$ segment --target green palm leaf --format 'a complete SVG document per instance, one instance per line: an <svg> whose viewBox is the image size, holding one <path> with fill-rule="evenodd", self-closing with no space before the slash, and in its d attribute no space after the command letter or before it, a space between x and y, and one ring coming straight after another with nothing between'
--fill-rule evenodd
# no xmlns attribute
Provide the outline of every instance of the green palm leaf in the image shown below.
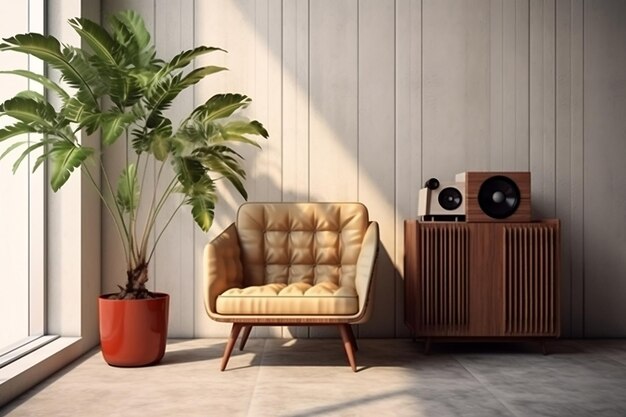
<svg viewBox="0 0 626 417"><path fill-rule="evenodd" d="M29 90L25 90L16 94L15 97L18 97L30 99L43 103L47 103L47 101L44 96L40 93L36 91Z"/></svg>
<svg viewBox="0 0 626 417"><path fill-rule="evenodd" d="M153 72L124 68L110 64L92 55L90 63L94 67L99 77L105 85L106 89L106 94L108 94L111 100L119 110L134 106L142 97L145 87L140 84L143 82L144 73L151 78Z"/></svg>
<svg viewBox="0 0 626 417"><path fill-rule="evenodd" d="M104 28L89 19L83 18L74 18L69 20L69 23L85 42L90 46L94 53L106 62L112 65L118 65L118 60L116 57L119 45Z"/></svg>
<svg viewBox="0 0 626 417"><path fill-rule="evenodd" d="M181 126L174 136L170 140L172 152L177 156L187 156L191 154L196 150L206 145L207 139L217 132L217 127L211 124L203 125L190 119L185 125Z"/></svg>
<svg viewBox="0 0 626 417"><path fill-rule="evenodd" d="M218 94L213 96L202 105L193 110L192 114L194 118L205 121L205 122L214 120L231 116L234 112L240 108L245 108L251 101L251 99L244 95L238 94L232 94Z"/></svg>
<svg viewBox="0 0 626 417"><path fill-rule="evenodd" d="M18 70L6 71L0 71L0 74L12 74L21 76L32 80L37 82L41 84L48 89L54 91L58 94L61 99L66 100L70 97L68 93L62 88L57 84L46 77L42 75L26 70L16 69Z"/></svg>
<svg viewBox="0 0 626 417"><path fill-rule="evenodd" d="M83 78L81 74L73 65L65 54L61 50L61 45L57 39L51 36L46 36L36 33L30 33L17 35L13 37L4 39L4 43L0 44L0 50L11 50L32 55L42 60L62 72L63 76L68 82L72 86L85 89L91 92L90 87ZM96 98L92 97L95 104Z"/></svg>
<svg viewBox="0 0 626 417"><path fill-rule="evenodd" d="M151 127L158 123L163 111L167 109L175 98L185 89L195 84L207 76L227 69L223 67L211 66L207 66L196 69L183 77L179 75L172 77L168 77L155 85L148 95L146 100L147 104L152 110L147 120L147 124Z"/></svg>
<svg viewBox="0 0 626 417"><path fill-rule="evenodd" d="M100 121L102 129L102 141L106 146L113 144L122 134L126 128L136 120L136 116L132 113L123 113L115 110L102 114Z"/></svg>
<svg viewBox="0 0 626 417"><path fill-rule="evenodd" d="M245 172L238 162L232 158L225 158L222 152L216 152L213 150L200 159L202 164L207 170L221 174L225 178L230 182L245 200L247 200L248 196L242 181L245 179Z"/></svg>
<svg viewBox="0 0 626 417"><path fill-rule="evenodd" d="M195 84L207 76L215 73L227 70L228 69L224 67L214 66L205 66L196 69L192 71L183 78L181 82L182 89L184 89Z"/></svg>
<svg viewBox="0 0 626 417"><path fill-rule="evenodd" d="M169 154L170 149L171 145L170 143L171 133L171 124L166 127L161 129L155 129L152 134L150 140L150 150L153 154L156 159L160 161L166 160Z"/></svg>
<svg viewBox="0 0 626 417"><path fill-rule="evenodd" d="M197 57L211 52L217 51L228 52L223 49L214 47L199 46L193 49L184 51L173 57L171 61L161 70L161 75L166 75L174 70L183 68L187 66L192 61Z"/></svg>
<svg viewBox="0 0 626 417"><path fill-rule="evenodd" d="M34 150L46 145L52 141L50 140L42 140L33 144L23 151L23 152L20 156L15 162L12 169L13 169L13 174L16 174L15 173L24 159Z"/></svg>
<svg viewBox="0 0 626 417"><path fill-rule="evenodd" d="M141 16L132 10L129 10L118 13L110 18L110 24L113 37L117 43L121 45L124 52L125 62L123 64L132 63L139 67L146 67L150 65L154 59L155 52L153 47L150 42L150 35Z"/></svg>
<svg viewBox="0 0 626 417"><path fill-rule="evenodd" d="M96 131L96 126L92 124L97 122L97 115L98 109L95 108L91 102L82 101L78 95L68 100L62 109L61 114L67 119L72 122L79 123L82 127L86 126L90 132Z"/></svg>
<svg viewBox="0 0 626 417"><path fill-rule="evenodd" d="M53 129L56 121L57 114L53 107L48 103L35 100L31 98L15 97L4 102L0 107L0 112L16 119L24 123L29 124L34 131L48 131Z"/></svg>
<svg viewBox="0 0 626 417"><path fill-rule="evenodd" d="M82 50L71 46L68 46L63 49L63 54L68 61L81 75L81 80L85 83L74 85L78 90L78 94L83 94L85 102L92 102L97 109L99 107L96 99L99 98L108 91L108 86L104 79L95 66L90 61L86 53ZM70 83L72 80L68 80Z"/></svg>
<svg viewBox="0 0 626 417"><path fill-rule="evenodd" d="M178 180L184 188L186 190L190 190L193 185L202 179L205 175L205 169L202 163L195 158L191 157L181 157L179 158L174 158L173 163L177 176Z"/></svg>
<svg viewBox="0 0 626 417"><path fill-rule="evenodd" d="M192 207L191 211L195 222L203 231L207 232L210 228L213 222L215 205L217 198L214 183L207 178L207 181L197 184L194 190L185 202Z"/></svg>
<svg viewBox="0 0 626 417"><path fill-rule="evenodd" d="M9 153L18 147L29 143L28 139L23 141L19 141L14 143L5 150L0 156L0 160L4 159Z"/></svg>
<svg viewBox="0 0 626 417"><path fill-rule="evenodd" d="M116 200L123 212L128 213L134 211L138 206L140 194L140 189L137 178L136 166L131 163L124 169L119 178L117 186Z"/></svg>
<svg viewBox="0 0 626 417"><path fill-rule="evenodd" d="M35 129L28 124L21 122L16 123L16 124L8 126L4 128L0 129L0 142L8 139L22 134L31 133L35 132Z"/></svg>
<svg viewBox="0 0 626 417"><path fill-rule="evenodd" d="M55 140L48 154L52 169L50 181L51 187L55 192L67 181L71 173L85 161L94 151L92 148L83 146L64 140Z"/></svg>
<svg viewBox="0 0 626 417"><path fill-rule="evenodd" d="M209 142L216 144L226 141L237 142L241 142L255 146L260 149L261 147L257 142L245 136L246 135L259 135L265 138L268 138L268 133L259 121L234 120L219 126L219 135L215 135L209 138Z"/></svg>

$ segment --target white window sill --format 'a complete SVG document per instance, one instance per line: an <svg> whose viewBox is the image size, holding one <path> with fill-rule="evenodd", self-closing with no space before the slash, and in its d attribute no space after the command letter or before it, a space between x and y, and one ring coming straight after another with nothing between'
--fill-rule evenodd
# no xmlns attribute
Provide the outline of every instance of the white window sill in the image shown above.
<svg viewBox="0 0 626 417"><path fill-rule="evenodd" d="M48 377L74 360L83 353L81 337L59 337L34 351L8 364L0 369L0 407L21 393Z"/></svg>

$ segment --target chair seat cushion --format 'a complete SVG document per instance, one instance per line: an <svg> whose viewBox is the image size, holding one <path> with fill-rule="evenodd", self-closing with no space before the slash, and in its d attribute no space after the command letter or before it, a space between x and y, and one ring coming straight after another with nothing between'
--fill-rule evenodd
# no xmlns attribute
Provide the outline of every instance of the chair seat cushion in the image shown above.
<svg viewBox="0 0 626 417"><path fill-rule="evenodd" d="M217 297L216 306L217 313L232 315L350 315L358 312L358 297L354 288L344 286L340 286L328 281L313 285L303 282L296 282L288 285L283 283L274 283L258 286L253 286L242 288L235 288L227 290Z"/></svg>

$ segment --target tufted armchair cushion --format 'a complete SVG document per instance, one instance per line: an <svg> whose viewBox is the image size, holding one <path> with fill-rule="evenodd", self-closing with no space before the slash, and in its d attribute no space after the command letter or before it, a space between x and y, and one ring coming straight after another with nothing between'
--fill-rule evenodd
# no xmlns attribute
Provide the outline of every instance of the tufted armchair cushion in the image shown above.
<svg viewBox="0 0 626 417"><path fill-rule="evenodd" d="M355 286L356 266L363 239L369 223L367 211L363 205L356 203L328 204L294 203L259 204L251 203L242 205L238 213L236 226L241 252L243 278L242 287L230 289L217 296L216 311L221 314L317 314L330 315L355 314L359 309L358 297Z"/></svg>
<svg viewBox="0 0 626 417"><path fill-rule="evenodd" d="M253 326L266 325L338 325L351 368L356 371L355 357L356 341L350 325L366 321L371 311L370 298L373 274L379 245L378 223L369 221L367 209L361 203L246 203L240 207L235 224L231 225L205 247L205 265L204 296L207 313L213 320L233 323L220 368L224 370L240 331L244 329L240 349L244 346Z"/></svg>

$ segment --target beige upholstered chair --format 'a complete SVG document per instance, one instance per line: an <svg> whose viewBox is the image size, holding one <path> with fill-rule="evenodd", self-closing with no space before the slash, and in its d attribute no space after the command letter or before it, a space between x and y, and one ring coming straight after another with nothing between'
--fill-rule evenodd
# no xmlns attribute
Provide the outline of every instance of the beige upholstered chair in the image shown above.
<svg viewBox="0 0 626 417"><path fill-rule="evenodd" d="M360 203L246 203L240 207L236 221L205 247L205 272L204 289L205 305L208 315L216 321L234 323L222 358L221 371L225 369L239 333L244 330L240 346L242 350L253 326L272 325L304 326L327 325L338 325L350 366L356 372L355 353L357 348L351 324L366 322L371 311L372 278L379 245L378 223L369 221L367 209Z"/></svg>

